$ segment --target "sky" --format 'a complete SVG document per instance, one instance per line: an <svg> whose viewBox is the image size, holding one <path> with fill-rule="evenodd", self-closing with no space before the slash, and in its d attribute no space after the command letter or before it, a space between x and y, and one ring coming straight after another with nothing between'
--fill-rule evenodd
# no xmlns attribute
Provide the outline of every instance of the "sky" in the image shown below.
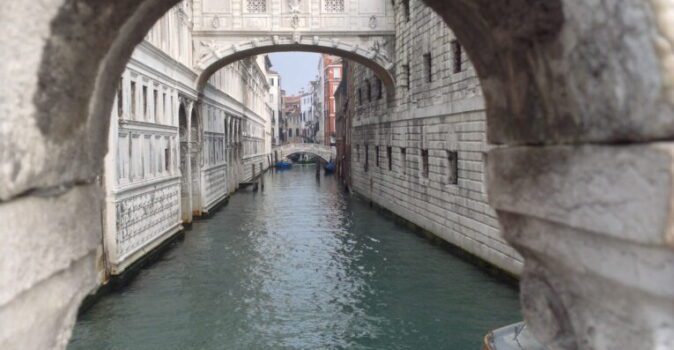
<svg viewBox="0 0 674 350"><path fill-rule="evenodd" d="M285 90L288 95L296 95L302 87L307 90L309 81L314 80L318 72L318 66L320 54L316 53L296 52L282 52L280 53L274 53L270 54L270 59L272 63L272 69L276 70L281 76L281 88Z"/></svg>

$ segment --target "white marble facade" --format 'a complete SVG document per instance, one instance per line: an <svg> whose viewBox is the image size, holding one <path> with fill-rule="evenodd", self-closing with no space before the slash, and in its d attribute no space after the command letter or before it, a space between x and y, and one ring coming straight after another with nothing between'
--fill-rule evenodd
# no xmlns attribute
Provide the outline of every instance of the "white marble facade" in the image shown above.
<svg viewBox="0 0 674 350"><path fill-rule="evenodd" d="M109 143L105 174L106 202L104 244L107 272L101 276L119 274L149 251L177 233L196 216L204 215L224 200L237 186L268 167L271 141L271 121L268 76L264 59L251 58L231 64L214 73L200 95L196 83L199 72L192 68L192 3L187 1L175 7L157 22L134 52L120 80L112 112Z"/></svg>

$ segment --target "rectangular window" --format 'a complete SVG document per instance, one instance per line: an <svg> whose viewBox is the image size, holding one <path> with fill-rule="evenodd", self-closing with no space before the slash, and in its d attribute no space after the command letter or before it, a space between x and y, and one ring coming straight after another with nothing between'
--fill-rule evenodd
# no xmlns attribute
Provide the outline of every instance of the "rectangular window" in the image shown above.
<svg viewBox="0 0 674 350"><path fill-rule="evenodd" d="M169 144L169 142L167 141L165 146L164 153L164 168L166 172L169 172L170 169L171 155Z"/></svg>
<svg viewBox="0 0 674 350"><path fill-rule="evenodd" d="M372 91L371 84L369 80L366 80L366 89L368 103L372 101Z"/></svg>
<svg viewBox="0 0 674 350"><path fill-rule="evenodd" d="M162 139L161 136L156 136L154 142L152 151L154 155L156 164L156 171L157 175L162 173L164 168L162 164L163 158L160 152L161 147L162 143Z"/></svg>
<svg viewBox="0 0 674 350"><path fill-rule="evenodd" d="M148 117L148 90L147 86L144 85L142 88L142 96L143 102L142 100L143 108L143 117L144 117L146 121Z"/></svg>
<svg viewBox="0 0 674 350"><path fill-rule="evenodd" d="M402 174L406 175L407 173L407 165L406 148L402 148L400 149L401 155L401 164Z"/></svg>
<svg viewBox="0 0 674 350"><path fill-rule="evenodd" d="M133 117L137 116L137 112L136 91L136 82L132 81L131 80L130 87L130 101L131 99L130 113Z"/></svg>
<svg viewBox="0 0 674 350"><path fill-rule="evenodd" d="M121 77L118 84L117 93L117 114L120 119L123 115L123 80Z"/></svg>
<svg viewBox="0 0 674 350"><path fill-rule="evenodd" d="M154 89L153 88L153 92L154 112L154 121L157 122L159 121L159 117L158 114L160 109L159 108L159 95L158 90Z"/></svg>
<svg viewBox="0 0 674 350"><path fill-rule="evenodd" d="M403 64L402 67L402 79L403 79L402 83L405 88L409 89L411 85L411 75L410 68L409 64Z"/></svg>
<svg viewBox="0 0 674 350"><path fill-rule="evenodd" d="M428 53L423 55L424 65L424 69L426 77L426 79L428 83L432 82L432 57L430 53Z"/></svg>
<svg viewBox="0 0 674 350"><path fill-rule="evenodd" d="M169 125L176 125L176 124L173 118L174 114L173 110L174 102L173 96L171 96L170 99L170 103L167 116L168 117L167 120Z"/></svg>
<svg viewBox="0 0 674 350"><path fill-rule="evenodd" d="M379 146L376 146L375 149L375 155L376 167L380 167L379 158Z"/></svg>
<svg viewBox="0 0 674 350"><path fill-rule="evenodd" d="M369 146L367 145L365 145L365 156L364 171L366 172L368 171L369 163Z"/></svg>
<svg viewBox="0 0 674 350"><path fill-rule="evenodd" d="M453 73L458 73L462 71L462 49L460 43L456 40L452 40L451 43L452 54L453 64Z"/></svg>
<svg viewBox="0 0 674 350"><path fill-rule="evenodd" d="M376 80L377 94L377 99L379 100L383 98L383 85L382 80L377 78Z"/></svg>
<svg viewBox="0 0 674 350"><path fill-rule="evenodd" d="M362 106L363 102L362 91L361 87L360 89L359 87L357 91L358 95L358 105L361 106Z"/></svg>
<svg viewBox="0 0 674 350"><path fill-rule="evenodd" d="M388 170L391 171L392 169L392 148L393 147L389 146L387 148L387 152Z"/></svg>
<svg viewBox="0 0 674 350"><path fill-rule="evenodd" d="M410 1L411 0L402 0L403 11L403 15L404 15L406 21L408 22L411 20Z"/></svg>
<svg viewBox="0 0 674 350"><path fill-rule="evenodd" d="M360 154L360 145L356 145L356 156L357 162L360 162L361 159Z"/></svg>
<svg viewBox="0 0 674 350"><path fill-rule="evenodd" d="M458 152L454 151L447 151L448 167L448 183L454 185L458 184Z"/></svg>
<svg viewBox="0 0 674 350"><path fill-rule="evenodd" d="M144 177L148 177L154 173L154 166L152 148L152 143L151 136L148 135L144 137L143 144L143 161Z"/></svg>
<svg viewBox="0 0 674 350"><path fill-rule="evenodd" d="M427 149L421 149L421 160L422 170L421 168L422 173L422 177L427 178L429 177L429 154Z"/></svg>
<svg viewBox="0 0 674 350"><path fill-rule="evenodd" d="M334 68L333 71L333 79L337 80L341 79L341 69L339 68Z"/></svg>

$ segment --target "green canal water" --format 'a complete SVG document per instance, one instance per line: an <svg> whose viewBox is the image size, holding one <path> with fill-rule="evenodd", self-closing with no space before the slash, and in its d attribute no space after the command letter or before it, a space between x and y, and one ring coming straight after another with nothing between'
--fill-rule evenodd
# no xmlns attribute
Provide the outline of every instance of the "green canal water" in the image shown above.
<svg viewBox="0 0 674 350"><path fill-rule="evenodd" d="M389 219L357 198L344 194L333 177L323 176L317 181L313 166L301 166L289 171L265 174L265 192L241 191L231 197L229 204L208 219L195 222L186 237L149 268L143 269L129 285L120 291L106 295L78 319L69 349L440 349L480 349L482 338L489 330L521 320L516 290Z"/></svg>

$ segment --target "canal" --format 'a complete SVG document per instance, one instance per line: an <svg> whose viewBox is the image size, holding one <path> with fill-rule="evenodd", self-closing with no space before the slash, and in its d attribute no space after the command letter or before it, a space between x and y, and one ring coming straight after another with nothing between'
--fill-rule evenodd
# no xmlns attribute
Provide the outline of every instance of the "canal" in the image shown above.
<svg viewBox="0 0 674 350"><path fill-rule="evenodd" d="M144 270L125 288L102 298L79 318L68 349L439 349L480 349L482 338L489 330L521 320L516 290L379 213L363 201L343 193L334 177L326 176L316 179L313 166L297 166L289 171L266 174L264 192L241 191L231 197L229 204L208 219L195 222L186 237L154 264Z"/></svg>

